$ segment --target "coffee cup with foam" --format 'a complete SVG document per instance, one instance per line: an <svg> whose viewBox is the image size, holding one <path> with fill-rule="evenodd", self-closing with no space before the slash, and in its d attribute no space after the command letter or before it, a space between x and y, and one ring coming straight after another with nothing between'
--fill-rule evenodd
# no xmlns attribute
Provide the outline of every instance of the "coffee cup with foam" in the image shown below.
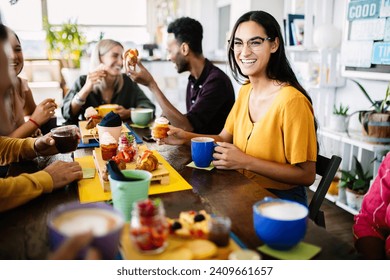
<svg viewBox="0 0 390 280"><path fill-rule="evenodd" d="M253 218L255 231L257 235L265 244L274 249L279 250L289 250L298 244L304 237L307 229L308 209L306 206L297 202L281 199L276 199L267 197L262 200L257 202L253 206Z"/></svg>
<svg viewBox="0 0 390 280"><path fill-rule="evenodd" d="M57 250L66 239L76 235L88 232L92 232L94 236L90 246L96 248L101 254L103 259L115 259L119 251L119 245L120 237L124 224L124 218L121 213L115 210L112 206L102 203L80 204L76 202L58 205L49 215L47 221L51 251ZM83 259L88 248L84 248L77 256L78 259Z"/></svg>

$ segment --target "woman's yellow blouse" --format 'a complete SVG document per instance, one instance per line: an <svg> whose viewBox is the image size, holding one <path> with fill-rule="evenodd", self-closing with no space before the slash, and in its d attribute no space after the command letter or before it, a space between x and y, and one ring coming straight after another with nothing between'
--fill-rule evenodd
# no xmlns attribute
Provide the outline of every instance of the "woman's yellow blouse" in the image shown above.
<svg viewBox="0 0 390 280"><path fill-rule="evenodd" d="M294 87L289 86L283 87L275 98L271 106L261 119L253 123L250 118L249 111L249 99L252 88L250 83L240 89L239 95L229 115L224 128L227 132L233 135L233 144L247 154L257 158L280 163L295 164L310 161L316 161L317 153L317 141L314 120L314 115L312 106L308 99ZM252 179L265 188L286 189L292 187L261 176L253 172L247 171L242 171L246 176Z"/></svg>

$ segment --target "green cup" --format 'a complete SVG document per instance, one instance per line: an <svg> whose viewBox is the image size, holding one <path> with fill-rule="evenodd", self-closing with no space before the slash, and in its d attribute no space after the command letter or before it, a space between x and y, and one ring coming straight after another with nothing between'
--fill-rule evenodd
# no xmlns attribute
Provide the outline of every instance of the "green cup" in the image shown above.
<svg viewBox="0 0 390 280"><path fill-rule="evenodd" d="M135 181L120 181L112 179L110 175L109 178L114 210L115 209L122 213L126 221L129 222L131 219L131 214L133 203L140 200L144 200L148 198L148 193L152 175L150 172L142 170L122 170L122 172L126 177L137 178L142 179Z"/></svg>

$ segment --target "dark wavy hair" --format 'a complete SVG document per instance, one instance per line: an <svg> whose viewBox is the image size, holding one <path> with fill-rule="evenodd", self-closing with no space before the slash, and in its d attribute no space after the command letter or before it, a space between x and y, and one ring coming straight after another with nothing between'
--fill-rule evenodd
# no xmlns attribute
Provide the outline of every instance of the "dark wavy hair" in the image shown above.
<svg viewBox="0 0 390 280"><path fill-rule="evenodd" d="M274 17L268 13L263 11L250 11L241 16L234 25L228 45L228 61L233 76L236 81L242 84L246 84L249 83L249 77L242 73L235 59L234 52L232 49L232 45L234 41L235 34L238 27L241 23L249 21L254 21L264 28L267 36L271 38L271 41L274 41L276 37L279 38L279 45L278 50L274 53L272 53L268 64L266 70L267 77L270 79L275 80L281 83L286 83L291 86L292 86L302 93L309 101L312 105L312 100L306 91L299 82L295 74L292 69L285 52L284 42L280 26ZM315 128L317 131L317 122L314 118ZM318 147L318 141L317 143L317 149Z"/></svg>
<svg viewBox="0 0 390 280"><path fill-rule="evenodd" d="M180 44L184 42L188 44L191 50L198 55L202 54L202 49L203 29L201 24L197 20L187 17L182 17L177 19L168 25L167 32L174 34L175 38Z"/></svg>
<svg viewBox="0 0 390 280"><path fill-rule="evenodd" d="M6 40L8 36L7 31L5 26L0 22L0 39L1 41L5 41Z"/></svg>
<svg viewBox="0 0 390 280"><path fill-rule="evenodd" d="M242 73L236 61L235 62L234 52L231 47L233 43L235 34L238 27L241 23L249 21L254 21L264 28L267 36L271 38L271 41L274 41L276 37L279 38L279 45L278 50L274 53L272 53L266 70L267 78L286 83L294 87L304 94L311 102L311 100L305 90L298 81L295 74L292 69L286 55L285 51L284 42L280 27L278 23L274 17L268 13L263 11L250 11L241 16L234 25L228 46L228 59L232 74L236 81L242 84L245 84L249 82L248 77Z"/></svg>

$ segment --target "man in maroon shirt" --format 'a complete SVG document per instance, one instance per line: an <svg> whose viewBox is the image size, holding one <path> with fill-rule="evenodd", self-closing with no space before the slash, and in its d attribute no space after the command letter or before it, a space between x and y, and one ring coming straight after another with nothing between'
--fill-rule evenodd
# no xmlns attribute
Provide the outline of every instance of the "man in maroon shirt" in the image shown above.
<svg viewBox="0 0 390 280"><path fill-rule="evenodd" d="M189 71L190 73L186 94L186 101L187 113L183 114L176 108L171 103L162 92L154 79L145 67L138 61L139 71L134 71L126 64L126 69L129 76L136 82L145 85L155 96L157 101L162 109L163 115L169 120L171 124L184 130L202 134L219 134L224 126L227 117L234 103L235 99L234 90L231 81L227 75L203 56L202 49L203 28L199 22L191 18L184 17L176 20L168 25L168 40L167 49L170 59L176 66L178 73Z"/></svg>

